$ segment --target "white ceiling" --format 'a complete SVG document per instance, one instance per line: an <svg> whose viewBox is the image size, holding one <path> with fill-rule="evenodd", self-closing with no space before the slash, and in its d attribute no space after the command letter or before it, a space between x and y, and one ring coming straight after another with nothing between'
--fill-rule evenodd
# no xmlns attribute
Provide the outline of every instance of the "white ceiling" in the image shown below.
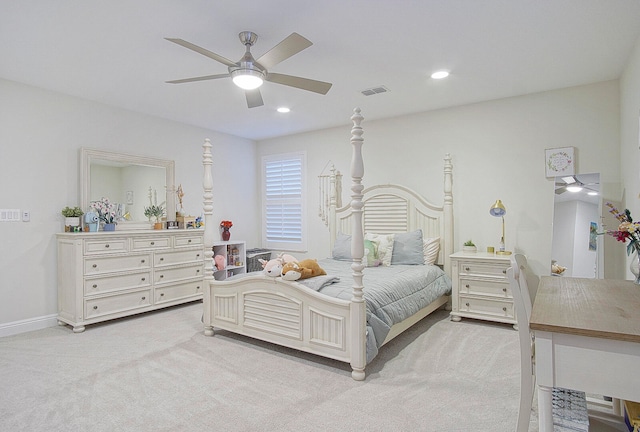
<svg viewBox="0 0 640 432"><path fill-rule="evenodd" d="M383 118L618 78L640 32L640 0L287 0L81 0L5 0L0 3L0 77L116 106L255 140L347 124L353 108L360 106L367 120ZM184 39L235 61L245 52L237 34L247 29L260 35L251 53L257 58L294 31L313 41L314 45L274 67L271 71L331 82L334 87L324 96L267 82L261 89L265 105L248 110L243 92L227 79L172 85L167 80L228 72L226 66L165 40L165 36ZM361 89L385 85L390 92L367 97L360 94ZM430 80L429 73L440 68L451 70L451 77L440 81ZM290 106L292 111L284 116L274 111L280 105Z"/></svg>

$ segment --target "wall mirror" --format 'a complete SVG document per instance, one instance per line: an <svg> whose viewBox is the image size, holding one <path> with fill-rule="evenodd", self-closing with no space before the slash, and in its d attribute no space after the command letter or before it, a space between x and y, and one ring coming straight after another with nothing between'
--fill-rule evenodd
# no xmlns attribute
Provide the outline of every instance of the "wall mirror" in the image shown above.
<svg viewBox="0 0 640 432"><path fill-rule="evenodd" d="M150 229L149 219L144 215L144 208L152 204L162 205L166 210L167 220L175 220L175 164L173 160L168 160L82 148L81 153L81 196L80 201L82 209L86 212L91 202L107 197L113 202L120 204L123 216L126 215L128 219L120 221L118 229Z"/></svg>
<svg viewBox="0 0 640 432"><path fill-rule="evenodd" d="M625 262L624 256L621 260L618 251L626 249L616 244L616 240L611 236L599 234L609 229L616 229L618 222L609 212L606 202L611 202L619 208L618 203L611 197L616 195L617 188L612 185L602 185L599 173L590 173L555 177L552 252L552 262L565 271L557 274L552 266L552 275L570 277L619 279L624 278L620 264Z"/></svg>

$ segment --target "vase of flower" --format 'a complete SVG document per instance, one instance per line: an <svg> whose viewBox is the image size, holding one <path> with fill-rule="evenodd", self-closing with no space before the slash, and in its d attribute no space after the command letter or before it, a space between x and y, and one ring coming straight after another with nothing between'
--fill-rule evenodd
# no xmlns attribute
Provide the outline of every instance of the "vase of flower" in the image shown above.
<svg viewBox="0 0 640 432"><path fill-rule="evenodd" d="M115 228L116 224L114 223L105 223L103 227L103 231L115 231Z"/></svg>
<svg viewBox="0 0 640 432"><path fill-rule="evenodd" d="M224 220L220 222L220 226L222 229L221 236L223 241L229 241L230 237L230 230L229 230L233 225L232 221Z"/></svg>
<svg viewBox="0 0 640 432"><path fill-rule="evenodd" d="M115 231L115 225L117 224L118 214L118 204L110 202L109 198L104 197L100 200L91 202L90 207L90 212L94 212L97 214L99 222L103 224L103 231Z"/></svg>
<svg viewBox="0 0 640 432"><path fill-rule="evenodd" d="M625 243L628 239L627 250L627 254L631 256L630 266L629 267L631 272L634 276L635 283L640 285L640 237L640 223L634 222L628 209L625 209L624 212L619 212L615 206L610 203L605 204L610 208L609 212L615 216L620 223L617 230L609 230L605 233L614 237L619 241Z"/></svg>

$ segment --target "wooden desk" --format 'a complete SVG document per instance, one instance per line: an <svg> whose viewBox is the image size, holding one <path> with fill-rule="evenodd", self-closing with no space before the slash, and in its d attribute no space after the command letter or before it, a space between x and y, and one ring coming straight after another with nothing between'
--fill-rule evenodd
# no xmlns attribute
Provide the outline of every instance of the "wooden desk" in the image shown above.
<svg viewBox="0 0 640 432"><path fill-rule="evenodd" d="M539 432L553 432L553 422L551 410L551 387L561 387L640 402L640 286L630 281L573 278L546 276L541 279L532 311L530 326L535 333L536 341L535 356L539 411Z"/></svg>

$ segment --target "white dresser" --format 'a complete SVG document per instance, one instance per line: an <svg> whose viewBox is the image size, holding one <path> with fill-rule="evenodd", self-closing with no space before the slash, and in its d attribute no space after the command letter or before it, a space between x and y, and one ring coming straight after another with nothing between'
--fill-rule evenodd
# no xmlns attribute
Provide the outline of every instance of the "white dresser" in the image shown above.
<svg viewBox="0 0 640 432"><path fill-rule="evenodd" d="M510 256L493 254L481 252L469 253L463 251L450 255L452 268L452 310L450 314L453 321L460 321L462 317L486 320L512 324L517 329L513 300L506 274L506 270L510 265Z"/></svg>
<svg viewBox="0 0 640 432"><path fill-rule="evenodd" d="M103 232L57 233L58 287L58 323L72 325L74 333L84 331L85 325L154 310L165 307L202 299L204 266L203 230L144 230Z"/></svg>

